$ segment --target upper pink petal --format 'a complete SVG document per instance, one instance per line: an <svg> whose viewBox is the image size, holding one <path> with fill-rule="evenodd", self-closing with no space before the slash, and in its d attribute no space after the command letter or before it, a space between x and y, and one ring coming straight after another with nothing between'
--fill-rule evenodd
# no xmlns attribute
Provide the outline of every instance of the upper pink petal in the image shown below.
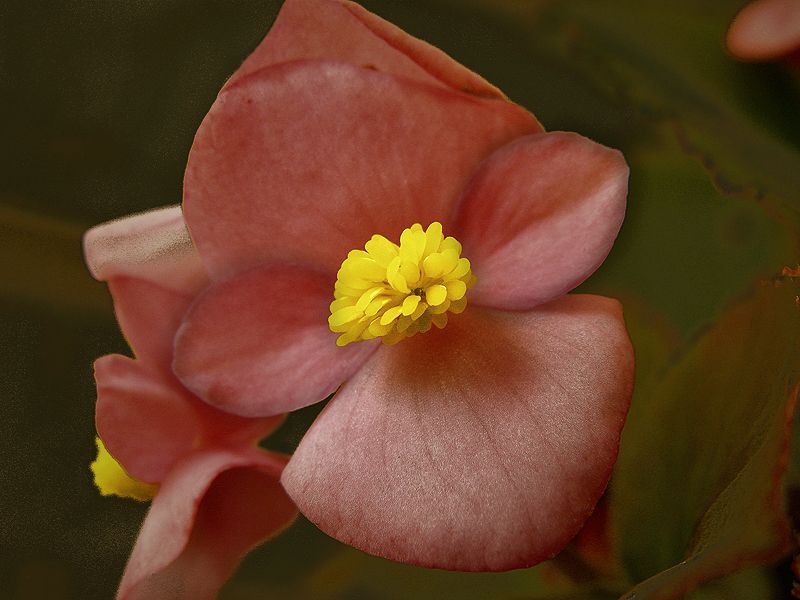
<svg viewBox="0 0 800 600"><path fill-rule="evenodd" d="M174 369L185 385L209 403L229 412L248 416L269 415L290 411L322 400L329 395L362 364L374 350L376 342L354 344L341 348L335 345L336 335L327 326L328 306L332 298L333 280L312 271L289 267L253 269L209 288L192 307L176 338Z"/></svg>
<svg viewBox="0 0 800 600"><path fill-rule="evenodd" d="M185 178L184 212L195 243L214 279L269 262L306 264L333 274L351 249L362 247L375 232L397 240L402 230L415 222L426 224L437 219L447 227L459 196L478 164L493 151L518 136L542 130L533 116L505 100L487 100L341 63L299 62L267 68L242 78L222 92L198 131L190 155Z"/></svg>
<svg viewBox="0 0 800 600"><path fill-rule="evenodd" d="M268 35L229 81L229 85L241 78L266 66L301 59L315 59L347 62L431 84L438 84L479 95L503 97L501 92L478 75L456 62L440 50L412 36L354 3L340 0L286 0Z"/></svg>
<svg viewBox="0 0 800 600"><path fill-rule="evenodd" d="M756 0L744 6L732 23L727 34L727 45L730 52L739 59L756 61L778 58L800 48L800 2L796 0Z"/></svg>
<svg viewBox="0 0 800 600"><path fill-rule="evenodd" d="M172 359L172 340L184 313L196 293L208 284L207 275L188 233L180 206L173 206L131 216L94 227L85 234L83 243L87 264L94 277L108 282L114 301L116 315L122 330L139 359L154 367L169 371Z"/></svg>
<svg viewBox="0 0 800 600"><path fill-rule="evenodd" d="M286 459L282 456L250 449L238 453L220 450L194 454L175 468L161 485L145 520L124 574L118 594L118 600L211 600L236 568L243 555L253 547L289 524L295 515L295 509L281 487L278 479Z"/></svg>
<svg viewBox="0 0 800 600"><path fill-rule="evenodd" d="M629 171L622 154L576 134L556 132L525 137L499 150L484 163L466 190L453 235L463 243L463 253L472 263L478 283L470 291L470 302L498 308L524 310L558 297L577 286L596 270L609 253L624 218Z"/></svg>
<svg viewBox="0 0 800 600"><path fill-rule="evenodd" d="M96 425L98 433L109 451L131 476L150 483L161 482L176 462L199 447L218 446L250 446L281 424L282 416L265 419L245 419L221 412L207 405L195 397L174 378L147 364L118 355L100 357L95 363L98 398L96 410Z"/></svg>
<svg viewBox="0 0 800 600"><path fill-rule="evenodd" d="M153 282L178 293L192 295L207 284L207 276L191 240L183 218L180 206L171 206L127 217L99 225L91 229L84 235L83 244L85 258L90 271L97 280L108 281L116 277L132 277Z"/></svg>
<svg viewBox="0 0 800 600"><path fill-rule="evenodd" d="M553 556L575 535L602 494L617 456L619 437L632 393L633 355L618 302L596 296L568 296L532 311L515 313L473 307L454 319L441 331L432 331L380 350L338 393L307 433L283 474L284 487L303 513L326 533L365 551L391 559L431 567L461 570L504 570L528 566Z"/></svg>

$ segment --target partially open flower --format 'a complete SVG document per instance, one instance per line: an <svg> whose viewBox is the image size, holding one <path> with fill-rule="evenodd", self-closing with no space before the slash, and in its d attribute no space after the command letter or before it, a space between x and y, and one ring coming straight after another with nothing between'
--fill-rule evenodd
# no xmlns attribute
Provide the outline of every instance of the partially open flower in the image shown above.
<svg viewBox="0 0 800 600"><path fill-rule="evenodd" d="M750 61L760 61L787 58L800 52L800 2L796 0L752 0L736 16L727 33L727 46L730 52L739 59Z"/></svg>
<svg viewBox="0 0 800 600"><path fill-rule="evenodd" d="M287 0L271 33L224 87L196 136L186 172L184 206L187 223L213 284L192 306L177 335L174 369L186 386L217 408L247 416L270 415L296 409L339 391L301 441L281 480L303 513L330 535L371 553L415 564L460 570L502 570L530 565L556 554L580 528L603 491L614 463L632 389L633 355L618 302L608 298L564 294L582 282L605 260L624 217L628 170L621 154L572 133L545 133L536 119L474 73L354 4L337 0Z"/></svg>
<svg viewBox="0 0 800 600"><path fill-rule="evenodd" d="M258 449L256 443L281 423L282 415L251 420L221 412L196 398L176 379L171 370L173 337L182 317L197 292L207 283L207 277L190 241L178 206L101 225L89 231L84 238L85 255L90 269L96 278L107 281L113 296L118 320L136 355L136 360L113 354L96 360L98 458L92 466L100 492L153 501L123 576L118 595L121 600L211 599L235 568L244 553L291 523L296 510L278 482L287 457Z"/></svg>

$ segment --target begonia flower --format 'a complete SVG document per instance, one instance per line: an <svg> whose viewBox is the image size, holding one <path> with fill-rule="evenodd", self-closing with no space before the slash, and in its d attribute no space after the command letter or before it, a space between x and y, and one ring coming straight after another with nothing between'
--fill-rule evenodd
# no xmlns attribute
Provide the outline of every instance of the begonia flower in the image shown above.
<svg viewBox="0 0 800 600"><path fill-rule="evenodd" d="M212 284L191 306L176 337L174 370L186 386L212 406L244 416L267 416L297 409L336 394L305 435L281 479L302 513L329 535L368 552L412 564L458 570L503 570L531 565L553 556L576 534L602 494L615 461L632 390L633 354L618 301L591 295L565 295L597 269L610 250L625 215L628 169L621 154L573 133L546 133L534 116L449 57L354 4L339 0L287 0L270 34L225 85L197 133L188 161L184 190L185 219Z"/></svg>
<svg viewBox="0 0 800 600"><path fill-rule="evenodd" d="M179 206L146 213L95 227L83 239L88 267L96 278L108 282L119 322L137 358L133 359L113 354L96 360L98 458L92 466L100 492L153 501L125 570L118 593L119 600L212 599L249 549L289 525L297 512L278 481L288 457L257 448L257 442L277 427L284 418L280 415L252 420L219 411L193 396L171 373L173 336L189 303L208 280L189 239Z"/></svg>
<svg viewBox="0 0 800 600"><path fill-rule="evenodd" d="M762 61L786 58L793 54L800 52L800 2L796 0L754 0L744 6L732 22L727 33L726 43L729 50L735 57L748 61Z"/></svg>

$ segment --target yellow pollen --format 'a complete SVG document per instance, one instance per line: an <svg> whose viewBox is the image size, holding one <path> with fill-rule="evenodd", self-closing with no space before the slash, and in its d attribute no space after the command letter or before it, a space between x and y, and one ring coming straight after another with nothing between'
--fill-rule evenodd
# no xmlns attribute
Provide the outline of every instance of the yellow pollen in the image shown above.
<svg viewBox="0 0 800 600"><path fill-rule="evenodd" d="M441 329L447 324L448 313L460 314L467 305L466 292L476 281L468 259L461 257L461 244L452 237L443 237L441 222L432 222L425 231L419 223L402 231L399 246L380 235L373 235L362 250L351 250L338 272L328 321L331 331L341 334L336 343L340 346L357 341L374 339L380 337L385 344L394 344L419 332L426 332L434 325Z"/></svg>
<svg viewBox="0 0 800 600"><path fill-rule="evenodd" d="M102 496L115 495L130 498L141 501L147 501L152 499L158 489L158 485L142 482L131 477L106 449L101 439L97 436L96 443L99 452L96 459L90 466L94 476L94 482Z"/></svg>

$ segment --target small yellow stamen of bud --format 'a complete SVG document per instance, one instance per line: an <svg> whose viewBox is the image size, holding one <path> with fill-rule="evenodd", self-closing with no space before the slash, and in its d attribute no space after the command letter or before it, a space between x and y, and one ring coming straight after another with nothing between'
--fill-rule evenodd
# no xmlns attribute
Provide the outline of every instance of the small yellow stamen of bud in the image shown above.
<svg viewBox="0 0 800 600"><path fill-rule="evenodd" d="M90 467L94 475L94 482L102 496L115 495L130 498L141 501L147 501L152 499L158 489L158 485L142 482L131 477L107 450L98 436L96 442L98 453L96 460L91 463Z"/></svg>
<svg viewBox="0 0 800 600"><path fill-rule="evenodd" d="M328 321L331 331L342 334L337 338L337 345L342 346L352 342L377 338L390 345L419 332L426 332L434 325L441 329L447 325L448 313L460 314L467 305L466 292L476 282L469 260L461 257L462 246L454 237L443 237L441 222L432 222L425 231L419 223L402 231L399 246L380 235L373 235L362 250L351 250L338 272Z"/></svg>

